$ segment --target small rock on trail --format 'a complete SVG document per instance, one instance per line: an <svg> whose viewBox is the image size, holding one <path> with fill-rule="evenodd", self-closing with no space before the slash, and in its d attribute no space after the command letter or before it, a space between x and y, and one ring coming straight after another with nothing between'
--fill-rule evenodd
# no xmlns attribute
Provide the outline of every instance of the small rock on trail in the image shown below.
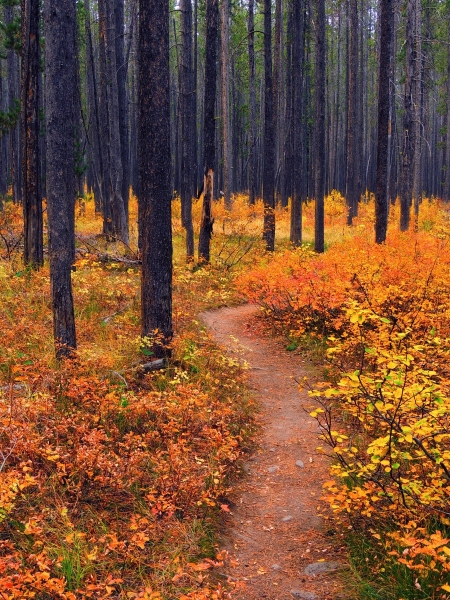
<svg viewBox="0 0 450 600"><path fill-rule="evenodd" d="M232 593L233 600L285 600L296 598L307 600L328 600L349 599L349 595L342 592L342 586L334 568L308 574L304 571L313 564L341 564L342 558L332 546L326 532L329 527L318 514L323 482L329 478L327 460L315 451L319 444L317 423L308 414L312 402L305 393L300 393L296 381L307 375L304 359L293 353L284 352L278 343L262 334L256 316L259 311L256 306L244 305L204 313L200 316L213 338L235 358L248 365L247 382L261 410L261 431L258 450L252 458L252 468L235 487L233 495L233 515L228 515L222 545L228 551L236 566L226 571L232 581L241 582ZM299 455L313 457L306 463L298 459Z"/></svg>

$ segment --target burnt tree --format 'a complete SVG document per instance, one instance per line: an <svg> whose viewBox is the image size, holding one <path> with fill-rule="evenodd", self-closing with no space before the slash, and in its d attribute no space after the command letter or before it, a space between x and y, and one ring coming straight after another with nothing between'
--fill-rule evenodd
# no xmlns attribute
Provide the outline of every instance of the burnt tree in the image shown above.
<svg viewBox="0 0 450 600"><path fill-rule="evenodd" d="M71 0L44 0L45 57L46 71L46 126L47 144L46 157L47 177L46 181L48 210L50 274L56 356L60 358L71 355L76 346L76 339L71 277L71 269L75 243L74 229L75 169L74 140L75 124L75 108L73 100L76 92L76 18L75 3Z"/></svg>
<svg viewBox="0 0 450 600"><path fill-rule="evenodd" d="M264 162L263 185L264 217L264 224L263 237L266 243L266 250L274 252L275 238L275 150L274 109L272 59L271 25L272 19L270 0L264 0L264 79L265 83L264 106Z"/></svg>
<svg viewBox="0 0 450 600"><path fill-rule="evenodd" d="M38 88L39 66L39 0L22 0L21 5L22 12L21 25L22 51L21 74L21 108L22 112L21 125L22 173L22 192L24 223L24 263L38 269L43 263L43 229L42 200L40 186L39 119L39 99Z"/></svg>
<svg viewBox="0 0 450 600"><path fill-rule="evenodd" d="M375 237L376 243L381 244L386 240L388 216L388 200L387 196L388 184L388 150L390 103L390 87L389 82L392 45L393 17L393 0L380 0L380 41L378 87L378 126L376 164L375 218Z"/></svg>
<svg viewBox="0 0 450 600"><path fill-rule="evenodd" d="M169 344L173 334L172 327L172 246L171 199L170 112L169 66L169 0L139 0L140 13L138 63L138 129L139 181L139 216L141 239L142 271L142 336L150 345L155 357L164 358L170 354Z"/></svg>
<svg viewBox="0 0 450 600"><path fill-rule="evenodd" d="M315 162L314 166L315 172L315 194L316 198L315 211L315 239L314 248L316 252L324 252L324 203L325 181L325 75L325 46L326 42L325 33L325 0L316 0L316 6L317 10L316 15L315 81L315 124L314 147Z"/></svg>
<svg viewBox="0 0 450 600"><path fill-rule="evenodd" d="M213 229L212 205L214 182L215 158L215 103L216 99L217 59L218 9L218 0L207 0L206 9L206 42L205 75L204 116L204 169L203 202L198 252L199 262L210 262L210 245Z"/></svg>

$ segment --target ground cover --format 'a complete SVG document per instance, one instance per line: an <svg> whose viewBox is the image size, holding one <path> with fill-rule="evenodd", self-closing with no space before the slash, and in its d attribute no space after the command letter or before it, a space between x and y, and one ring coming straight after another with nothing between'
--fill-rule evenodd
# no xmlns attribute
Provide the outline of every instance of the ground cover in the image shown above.
<svg viewBox="0 0 450 600"><path fill-rule="evenodd" d="M391 212L391 225L387 243L379 247L372 242L370 205L366 206L350 238L333 243L324 255L314 255L307 247L278 254L240 277L239 286L244 296L262 306L268 322L287 338L286 346L293 350L306 342L321 351L327 366L323 384L311 392L312 415L317 418L322 428L323 451L333 456L332 477L326 484L325 495L336 513L353 533L349 539L361 585L357 592L359 598L446 598L450 588L449 492L450 432L448 417L450 406L449 372L450 256L448 217L446 207L426 200L422 205L417 231L401 234L396 229L396 207Z"/></svg>
<svg viewBox="0 0 450 600"><path fill-rule="evenodd" d="M234 301L234 293L230 286L232 264L241 262L258 242L247 233L245 242L218 234L217 256L212 267L199 269L184 264L180 231L175 201L174 317L176 333L171 364L164 372L146 374L136 367L148 358L140 352L139 323L139 269L136 250L136 204L132 203L131 217L132 247L127 249L107 242L101 235L101 219L94 214L93 202L85 199L77 208L77 258L73 279L78 338L77 359L58 365L53 356L52 329L48 265L37 273L23 268L20 255L21 208L7 205L1 215L0 320L0 598L220 598L224 593L220 584L209 579L208 572L218 562L215 532L222 504L225 508L229 481L252 433L254 408L241 382L240 367L215 346L196 319L198 311Z"/></svg>

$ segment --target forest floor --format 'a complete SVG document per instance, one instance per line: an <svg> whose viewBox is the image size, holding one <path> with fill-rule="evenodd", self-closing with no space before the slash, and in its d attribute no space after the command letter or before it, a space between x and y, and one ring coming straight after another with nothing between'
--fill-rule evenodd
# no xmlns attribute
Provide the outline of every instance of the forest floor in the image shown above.
<svg viewBox="0 0 450 600"><path fill-rule="evenodd" d="M232 597L238 600L268 599L281 600L296 598L307 600L334 600L350 598L343 590L341 571L346 569L345 553L327 515L320 515L325 509L321 502L322 485L329 477L328 460L317 453L318 437L317 423L308 414L311 402L305 392L299 392L298 383L305 375L314 380L313 366L302 354L285 351L278 341L266 337L257 319L258 307L249 304L203 313L201 317L213 338L248 369L247 382L260 408L260 434L255 451L244 464L245 475L236 485L231 496L230 511L223 534L222 545L228 552L233 566L225 572L236 586Z"/></svg>

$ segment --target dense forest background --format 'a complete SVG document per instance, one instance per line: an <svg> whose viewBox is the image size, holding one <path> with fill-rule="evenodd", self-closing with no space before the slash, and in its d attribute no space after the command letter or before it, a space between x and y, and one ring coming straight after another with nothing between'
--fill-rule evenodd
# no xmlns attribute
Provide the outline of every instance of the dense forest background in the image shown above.
<svg viewBox="0 0 450 600"><path fill-rule="evenodd" d="M112 208L106 183L109 169L122 169L121 194L126 214L130 188L138 193L137 86L138 3L134 0L76 1L78 21L77 42L78 77L74 102L77 108L76 167L80 197L86 188L94 193L97 210L103 212L107 229ZM388 195L393 203L399 194L404 170L410 181L414 197L435 196L450 199L450 150L447 140L447 125L450 119L450 3L439 0L410 0L392 3L393 39L390 55L388 177ZM378 59L379 53L379 6L371 0L326 1L325 135L324 146L325 194L334 189L360 199L375 191L376 168ZM265 82L264 73L264 6L252 0L224 0L220 5L215 133L217 153L215 195L223 195L230 208L234 192L250 191L250 202L263 195ZM317 37L316 2L277 0L272 2L272 32L275 192L277 202L286 207L293 194L295 174L300 167L300 196L303 202L315 196L316 145L314 141ZM172 186L175 194L196 196L202 186L206 19L204 0L171 2L170 29L171 40L170 61ZM0 142L0 196L21 201L24 164L19 132L23 123L25 86L34 86L39 109L38 138L42 149L45 145L43 38L37 1L3 0L0 78L1 137ZM35 27L40 42L34 50L20 25L23 12L29 27ZM40 195L45 198L45 164L43 150L38 158ZM34 80L21 75L21 64L38 71Z"/></svg>

